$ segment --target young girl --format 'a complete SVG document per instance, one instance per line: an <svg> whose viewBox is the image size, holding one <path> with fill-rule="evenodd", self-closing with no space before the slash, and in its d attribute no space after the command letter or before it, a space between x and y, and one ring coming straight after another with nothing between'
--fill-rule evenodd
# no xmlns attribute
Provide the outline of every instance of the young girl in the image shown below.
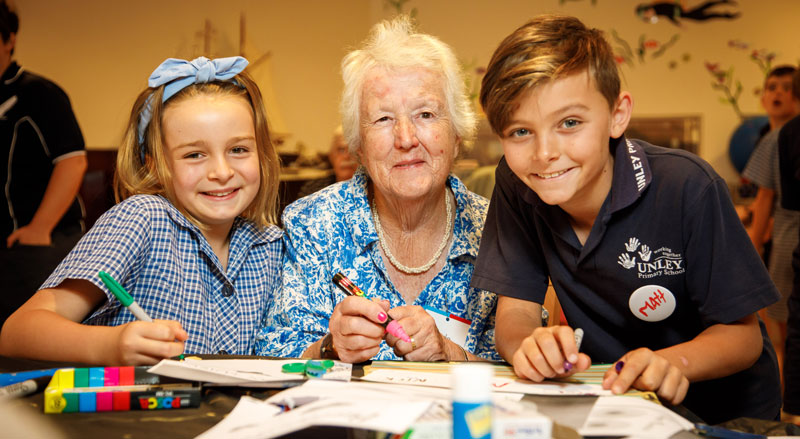
<svg viewBox="0 0 800 439"><path fill-rule="evenodd" d="M58 267L38 292L8 319L0 334L0 355L107 365L152 363L182 353L251 354L254 333L267 308L273 288L279 285L279 264L283 250L280 230L274 225L279 161L270 139L262 98L254 81L242 71L249 62L240 57L209 60L203 57L190 61L168 59L151 74L149 86L136 100L117 161L114 192L119 203L105 213ZM137 321L97 276L101 270L117 280L154 321Z"/></svg>

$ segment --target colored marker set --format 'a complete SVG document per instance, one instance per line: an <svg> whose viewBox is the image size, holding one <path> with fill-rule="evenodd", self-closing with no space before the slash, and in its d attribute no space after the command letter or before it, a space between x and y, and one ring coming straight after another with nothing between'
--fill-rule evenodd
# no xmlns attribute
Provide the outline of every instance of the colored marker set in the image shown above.
<svg viewBox="0 0 800 439"><path fill-rule="evenodd" d="M148 410L199 407L202 398L200 385L168 378L148 373L149 366L138 367L116 367L70 368L57 370L44 392L44 413L94 412L109 411Z"/></svg>

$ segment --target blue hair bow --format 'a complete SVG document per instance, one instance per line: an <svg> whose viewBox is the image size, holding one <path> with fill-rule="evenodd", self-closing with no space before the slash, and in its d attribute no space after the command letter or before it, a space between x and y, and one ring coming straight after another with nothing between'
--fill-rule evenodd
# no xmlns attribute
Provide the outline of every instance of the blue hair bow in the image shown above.
<svg viewBox="0 0 800 439"><path fill-rule="evenodd" d="M165 84L162 101L164 102L189 85L217 81L226 81L243 71L249 63L246 59L239 56L210 60L205 57L198 57L190 62L185 60L169 58L159 65L149 77L148 86L154 88ZM141 113L138 125L138 139L141 147L144 143L144 135L152 117L151 96ZM145 162L145 150L142 147L139 154L143 165Z"/></svg>

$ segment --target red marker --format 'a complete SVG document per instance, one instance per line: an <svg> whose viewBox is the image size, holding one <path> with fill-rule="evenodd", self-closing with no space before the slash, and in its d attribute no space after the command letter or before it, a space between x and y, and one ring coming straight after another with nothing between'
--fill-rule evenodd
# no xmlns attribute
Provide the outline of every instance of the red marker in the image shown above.
<svg viewBox="0 0 800 439"><path fill-rule="evenodd" d="M340 272L337 272L333 277L333 281L345 294L355 296L366 297L365 293L348 278ZM387 320L381 324L386 328L387 332L408 343L411 343L411 340L400 324L393 319L387 314Z"/></svg>

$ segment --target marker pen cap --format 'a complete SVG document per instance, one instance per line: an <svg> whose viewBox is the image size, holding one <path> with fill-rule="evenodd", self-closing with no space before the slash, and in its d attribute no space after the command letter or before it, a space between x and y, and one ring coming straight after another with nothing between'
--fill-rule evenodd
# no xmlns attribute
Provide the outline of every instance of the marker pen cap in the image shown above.
<svg viewBox="0 0 800 439"><path fill-rule="evenodd" d="M493 369L488 364L468 363L454 365L451 367L452 395L454 401L467 402L484 402L491 401L491 381L493 377Z"/></svg>

